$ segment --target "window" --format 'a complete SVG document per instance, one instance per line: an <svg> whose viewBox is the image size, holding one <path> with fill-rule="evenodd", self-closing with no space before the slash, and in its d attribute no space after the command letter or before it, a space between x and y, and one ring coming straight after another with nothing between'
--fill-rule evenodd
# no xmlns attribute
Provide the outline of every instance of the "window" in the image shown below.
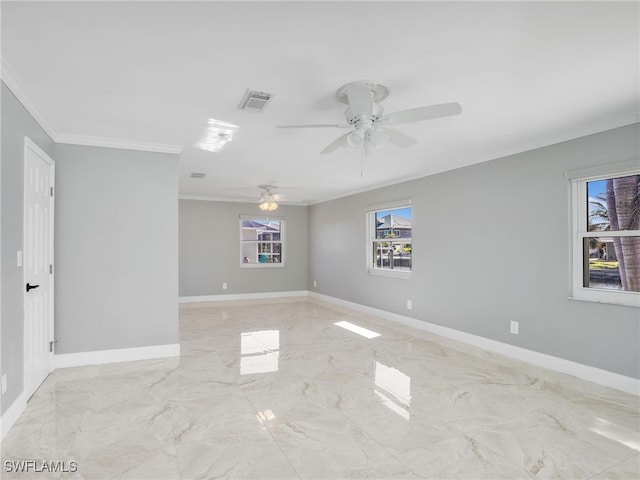
<svg viewBox="0 0 640 480"><path fill-rule="evenodd" d="M240 235L241 267L247 268L266 267L284 267L284 230L285 222L283 219L263 218L243 218L240 219Z"/></svg>
<svg viewBox="0 0 640 480"><path fill-rule="evenodd" d="M412 267L412 209L410 202L406 201L393 205L388 205L381 207L373 207L367 210L367 266L369 273L404 278L410 278Z"/></svg>
<svg viewBox="0 0 640 480"><path fill-rule="evenodd" d="M573 215L573 297L579 299L636 306L640 306L640 172L635 161L635 169L613 173L600 173L580 178L568 178L572 179Z"/></svg>

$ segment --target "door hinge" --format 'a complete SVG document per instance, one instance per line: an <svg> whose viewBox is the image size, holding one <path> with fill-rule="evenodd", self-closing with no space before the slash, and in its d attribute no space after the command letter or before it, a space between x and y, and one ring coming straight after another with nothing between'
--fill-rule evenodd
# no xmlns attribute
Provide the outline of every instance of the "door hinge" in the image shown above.
<svg viewBox="0 0 640 480"><path fill-rule="evenodd" d="M54 344L59 342L57 341L50 341L49 344L50 342L49 349L50 349L50 353L53 353L54 349Z"/></svg>
<svg viewBox="0 0 640 480"><path fill-rule="evenodd" d="M53 197L54 195L54 187L50 187L50 196Z"/></svg>
<svg viewBox="0 0 640 480"><path fill-rule="evenodd" d="M51 263L49 266L49 273L52 274L53 274L53 266Z"/></svg>

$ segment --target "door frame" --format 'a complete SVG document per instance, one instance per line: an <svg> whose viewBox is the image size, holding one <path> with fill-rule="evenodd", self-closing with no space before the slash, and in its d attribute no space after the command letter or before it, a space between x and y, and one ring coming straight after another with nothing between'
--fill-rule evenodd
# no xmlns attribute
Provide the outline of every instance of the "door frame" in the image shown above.
<svg viewBox="0 0 640 480"><path fill-rule="evenodd" d="M54 342L54 304L55 282L54 253L55 199L54 195L55 175L55 161L33 141L25 135L24 139L23 170L23 221L22 262L23 273L22 277L23 305L23 317L26 315L26 310L27 294L24 288L28 279L26 278L27 274L25 267L26 241L26 235L27 223L25 220L27 209L26 201L27 199L27 155L30 150L43 160L48 165L51 178L51 192L49 196L49 206L50 210L48 247L50 262L49 293L48 312L49 323L47 327L49 332L50 342ZM26 392L27 386L27 370L26 366L27 362L26 335L26 318L23 318L23 387L28 399L36 392L39 385L31 392ZM48 354L48 374L54 370L54 353L51 347Z"/></svg>

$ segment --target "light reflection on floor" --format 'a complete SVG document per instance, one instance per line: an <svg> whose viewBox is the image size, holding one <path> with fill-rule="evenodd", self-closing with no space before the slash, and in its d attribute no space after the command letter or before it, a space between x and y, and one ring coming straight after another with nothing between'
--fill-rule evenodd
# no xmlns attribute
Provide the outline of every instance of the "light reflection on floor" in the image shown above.
<svg viewBox="0 0 640 480"><path fill-rule="evenodd" d="M264 331L241 332L241 348L240 371L241 375L278 371L279 361L279 330L262 330Z"/></svg>

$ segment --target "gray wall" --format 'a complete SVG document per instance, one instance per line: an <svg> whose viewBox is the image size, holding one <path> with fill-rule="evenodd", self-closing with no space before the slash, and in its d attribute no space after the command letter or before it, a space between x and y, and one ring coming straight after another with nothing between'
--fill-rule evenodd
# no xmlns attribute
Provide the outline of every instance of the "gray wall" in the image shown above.
<svg viewBox="0 0 640 480"><path fill-rule="evenodd" d="M637 308L570 300L570 247L569 186L563 174L568 170L639 158L639 128L637 124L512 156L316 205L309 207L309 286L318 281L317 292L360 304L396 313L636 378L640 377L640 322ZM365 263L365 207L407 198L413 201L414 255L412 279L406 280L366 275ZM520 335L509 334L509 320L520 321ZM406 299L413 300L413 311L406 311Z"/></svg>
<svg viewBox="0 0 640 480"><path fill-rule="evenodd" d="M27 136L53 158L54 143L51 139L6 86L3 82L0 91L1 99L1 225L2 236L1 251L1 281L2 295L0 325L1 350L0 373L7 374L8 388L1 401L1 413L5 412L23 390L23 323L24 319L23 300L23 273L22 268L17 267L16 256L23 248L23 187L24 165L24 137Z"/></svg>
<svg viewBox="0 0 640 480"><path fill-rule="evenodd" d="M307 252L308 240L307 207L281 205L273 214L286 220L286 266L282 268L240 268L239 223L239 215L263 215L256 204L189 200L180 200L179 215L180 220L179 261L180 268L179 293L181 297L226 294L238 294L289 291L307 290L307 271L308 263ZM222 290L222 282L228 283L228 290Z"/></svg>
<svg viewBox="0 0 640 480"><path fill-rule="evenodd" d="M57 144L55 148L56 168L56 215L55 252L56 278L55 315L56 353L63 354L99 350L171 344L178 343L177 290L178 266L178 201L177 197L178 159L176 155L105 148Z"/></svg>

